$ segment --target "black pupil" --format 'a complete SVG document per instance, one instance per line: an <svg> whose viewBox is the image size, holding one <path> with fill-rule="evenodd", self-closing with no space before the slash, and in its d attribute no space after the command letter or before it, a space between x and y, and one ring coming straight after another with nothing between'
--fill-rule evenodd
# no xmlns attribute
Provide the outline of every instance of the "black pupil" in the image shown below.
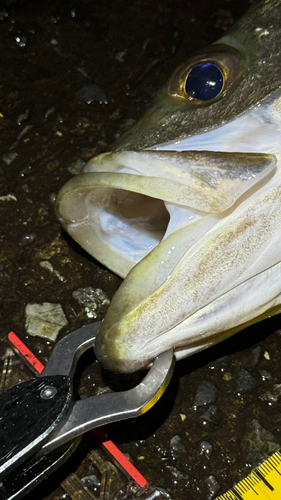
<svg viewBox="0 0 281 500"><path fill-rule="evenodd" d="M206 101L213 99L219 94L222 88L223 84L223 77L222 73L218 67L214 64L210 62L205 62L196 65L190 72L187 79L185 89L187 94L191 97L199 100Z"/></svg>

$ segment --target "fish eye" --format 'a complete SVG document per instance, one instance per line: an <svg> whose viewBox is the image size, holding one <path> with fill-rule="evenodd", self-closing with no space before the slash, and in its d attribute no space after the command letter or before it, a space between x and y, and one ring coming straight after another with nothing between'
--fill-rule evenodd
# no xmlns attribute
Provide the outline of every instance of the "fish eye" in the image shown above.
<svg viewBox="0 0 281 500"><path fill-rule="evenodd" d="M217 97L220 93L223 87L223 83L224 79L221 71L214 63L210 62L203 62L194 66L191 70L187 77L185 85L185 90L186 94L193 98L198 99L202 101L208 101Z"/></svg>
<svg viewBox="0 0 281 500"><path fill-rule="evenodd" d="M247 70L246 58L235 48L224 44L215 44L207 48L203 52L199 53L190 58L187 62L178 67L168 82L167 88L168 94L174 97L180 98L182 102L189 106L202 106L210 105L225 95L232 87L236 87Z"/></svg>

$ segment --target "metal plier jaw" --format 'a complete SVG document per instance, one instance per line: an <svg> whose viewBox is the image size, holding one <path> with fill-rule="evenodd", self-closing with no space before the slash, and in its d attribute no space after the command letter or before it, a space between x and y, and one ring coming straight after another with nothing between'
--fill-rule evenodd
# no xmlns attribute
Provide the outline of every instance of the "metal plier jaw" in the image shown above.
<svg viewBox="0 0 281 500"><path fill-rule="evenodd" d="M13 477L13 471L22 468L22 475L26 476L27 471L36 465L60 450L58 457L49 461L33 479L36 483L42 480L68 458L75 446L73 439L96 427L116 421L135 417L144 413L154 405L164 392L172 376L174 365L173 349L156 357L150 369L140 384L130 390L116 393L107 393L81 400L73 401L73 378L77 362L83 352L94 346L96 335L101 322L96 322L73 332L57 343L43 372L35 379L19 384L0 395L0 482L8 475ZM15 496L2 494L0 485L0 499L19 498L35 485L22 487L23 493L19 496L19 486L15 487Z"/></svg>

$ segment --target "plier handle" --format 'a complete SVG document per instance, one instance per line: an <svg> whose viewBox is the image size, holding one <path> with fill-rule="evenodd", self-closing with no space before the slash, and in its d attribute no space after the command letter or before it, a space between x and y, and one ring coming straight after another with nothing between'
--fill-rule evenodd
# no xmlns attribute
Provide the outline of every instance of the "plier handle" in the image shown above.
<svg viewBox="0 0 281 500"><path fill-rule="evenodd" d="M0 395L0 481L0 500L19 498L42 480L68 458L77 445L75 438L96 427L112 422L135 417L144 413L154 405L164 392L172 376L174 365L174 356L172 350L167 351L157 357L141 383L132 389L123 392L102 394L75 401L73 395L73 378L78 360L83 353L94 345L100 322L96 322L72 332L57 343L44 370L38 377L13 387ZM15 486L10 482L20 477L26 479L22 487L18 479ZM29 483L27 478L29 470L38 471L32 474Z"/></svg>

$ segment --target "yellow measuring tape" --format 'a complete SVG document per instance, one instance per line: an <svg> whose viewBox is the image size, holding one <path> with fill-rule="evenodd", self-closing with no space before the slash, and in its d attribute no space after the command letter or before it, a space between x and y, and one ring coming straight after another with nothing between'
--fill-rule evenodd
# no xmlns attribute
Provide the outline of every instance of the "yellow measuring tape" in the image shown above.
<svg viewBox="0 0 281 500"><path fill-rule="evenodd" d="M242 480L224 494L216 498L216 500L281 500L281 450L275 453L258 467L244 479Z"/></svg>

